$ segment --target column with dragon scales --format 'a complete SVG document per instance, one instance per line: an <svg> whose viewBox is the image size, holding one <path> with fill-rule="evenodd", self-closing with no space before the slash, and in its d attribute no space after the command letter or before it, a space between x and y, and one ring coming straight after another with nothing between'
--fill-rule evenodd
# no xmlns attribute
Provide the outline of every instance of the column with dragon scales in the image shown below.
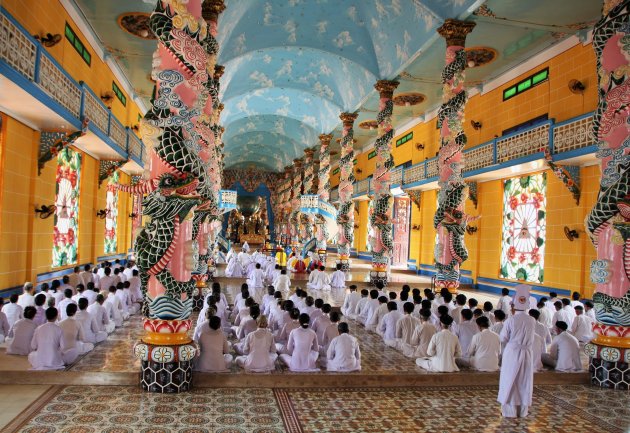
<svg viewBox="0 0 630 433"><path fill-rule="evenodd" d="M318 178L318 188L317 193L319 200L328 203L330 198L330 153L329 146L333 136L332 134L319 134L320 148ZM315 223L317 227L317 253L321 262L325 264L327 257L327 244L330 234L324 216L320 213L315 216Z"/></svg>
<svg viewBox="0 0 630 433"><path fill-rule="evenodd" d="M314 158L313 158L315 150L307 147L304 152L305 153L303 166L304 168L304 173L302 181L302 190L304 195L308 195L312 192L315 169L314 171ZM313 237L313 220L312 216L304 212L300 212L300 222L301 230L299 238L302 245L306 245Z"/></svg>
<svg viewBox="0 0 630 433"><path fill-rule="evenodd" d="M467 93L464 87L464 71L467 63L466 54L464 49L466 36L473 30L475 23L448 19L438 30L439 34L446 39L446 64L442 72L443 92L443 102L438 113L438 127L440 131L441 143L438 158L439 187L438 206L434 218L434 226L437 230L438 240L435 247L436 277L436 289L447 288L454 293L459 286L460 266L469 257L464 242L464 237L467 220L463 210L468 191L462 177L463 159L463 150L466 143L466 137L463 127L464 109L467 99Z"/></svg>
<svg viewBox="0 0 630 433"><path fill-rule="evenodd" d="M302 192L303 160L301 159L294 159L294 164L292 170L292 174L291 183L292 187L291 200L291 212L290 216L291 234L291 241L292 245L299 247L300 221L300 197Z"/></svg>
<svg viewBox="0 0 630 433"><path fill-rule="evenodd" d="M391 149L391 144L394 132L391 122L393 111L393 93L399 84L397 81L379 80L374 87L379 93L379 111L377 116L378 128L378 137L375 143L376 159L376 164L372 182L374 210L370 218L370 222L373 229L373 235L370 239L372 250L372 268L370 272L370 280L373 285L380 283L387 286L390 259L393 248L392 202L390 172L394 165Z"/></svg>
<svg viewBox="0 0 630 433"><path fill-rule="evenodd" d="M201 0L158 0L149 24L158 41L158 46L153 58L152 78L156 81L156 95L151 108L141 123L142 139L150 150L150 178L135 186L128 188L130 192L146 194L143 203L143 215L148 221L136 238L135 248L144 299L143 309L145 334L133 349L142 366L141 382L142 388L150 392L173 393L190 390L192 376L192 360L198 350L187 334L191 327L192 297L195 284L191 274L195 266L192 246L195 209L206 210L216 200L215 192L211 189L206 168L208 146L212 145L207 120L212 112L207 84L214 69L215 54L207 48L217 43L201 16L202 8Z"/></svg>
<svg viewBox="0 0 630 433"><path fill-rule="evenodd" d="M292 194L291 178L292 170L290 166L284 167L284 186L283 193L280 199L281 203L282 223L280 244L286 245L290 244L290 225L289 218L291 211L290 207L291 205L291 192Z"/></svg>
<svg viewBox="0 0 630 433"><path fill-rule="evenodd" d="M353 125L358 115L357 113L344 112L339 116L343 123L342 136L340 144L341 149L339 165L340 169L340 181L338 189L339 195L339 205L337 214L338 234L337 242L338 250L338 255L337 264L341 264L343 272L349 271L350 263L350 252L354 239L354 203L352 199L353 191L353 186L355 179L353 171L354 167L354 152L353 148L354 142L354 136Z"/></svg>
<svg viewBox="0 0 630 433"><path fill-rule="evenodd" d="M601 179L597 201L585 221L586 230L597 251L597 259L591 263L591 281L596 287L593 299L596 321L593 325L595 338L584 347L589 357L589 368L592 384L603 387L628 390L630 386L630 288L630 148L628 138L630 134L630 69L629 65L630 53L630 0L605 0L603 4L602 16L593 29L593 46L596 56L599 99L593 122L593 134L598 146L597 156L601 162Z"/></svg>

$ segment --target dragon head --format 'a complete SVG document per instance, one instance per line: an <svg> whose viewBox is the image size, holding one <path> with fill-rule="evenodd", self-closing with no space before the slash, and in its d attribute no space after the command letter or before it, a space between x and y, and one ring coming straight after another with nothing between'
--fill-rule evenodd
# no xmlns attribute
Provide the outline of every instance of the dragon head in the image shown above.
<svg viewBox="0 0 630 433"><path fill-rule="evenodd" d="M176 176L170 173L165 173L159 178L158 187L162 195L167 196L175 195L184 196L189 196L196 195L195 192L197 188L199 181L190 174L185 172L182 176Z"/></svg>

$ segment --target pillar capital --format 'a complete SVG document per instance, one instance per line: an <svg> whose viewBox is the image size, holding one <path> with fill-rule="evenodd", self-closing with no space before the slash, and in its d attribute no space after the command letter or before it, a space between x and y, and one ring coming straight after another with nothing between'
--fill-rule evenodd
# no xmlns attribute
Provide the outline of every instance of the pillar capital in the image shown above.
<svg viewBox="0 0 630 433"><path fill-rule="evenodd" d="M356 113L344 112L340 114L340 119L342 120L344 127L352 127L354 122L357 118L358 117L358 113Z"/></svg>
<svg viewBox="0 0 630 433"><path fill-rule="evenodd" d="M223 0L205 0L202 5L202 15L203 19L207 22L211 21L218 22L218 17L226 8Z"/></svg>
<svg viewBox="0 0 630 433"><path fill-rule="evenodd" d="M318 137L322 146L325 146L329 145L331 140L332 140L333 136L332 134L320 134L319 137Z"/></svg>
<svg viewBox="0 0 630 433"><path fill-rule="evenodd" d="M447 19L442 26L437 29L437 32L446 40L447 46L465 46L466 37L473 29L477 23L470 21L462 21L454 19Z"/></svg>
<svg viewBox="0 0 630 433"><path fill-rule="evenodd" d="M307 148L304 150L305 156L305 161L309 161L310 159L312 162L313 155L314 157L315 149L313 148Z"/></svg>
<svg viewBox="0 0 630 433"><path fill-rule="evenodd" d="M224 107L225 107L223 103L220 103L217 108L220 114L223 111Z"/></svg>
<svg viewBox="0 0 630 433"><path fill-rule="evenodd" d="M337 137L336 141L339 145L342 141L342 138L338 138ZM357 139L352 139L352 143L355 144L357 143ZM331 155L333 156L337 154L334 150L332 153L331 151Z"/></svg>
<svg viewBox="0 0 630 433"><path fill-rule="evenodd" d="M390 80L378 80L374 87L379 93L380 98L386 98L390 99L393 97L393 93L400 83L398 81Z"/></svg>
<svg viewBox="0 0 630 433"><path fill-rule="evenodd" d="M218 65L215 65L214 70L213 78L214 80L218 80L221 78L225 71L225 66L216 64Z"/></svg>
<svg viewBox="0 0 630 433"><path fill-rule="evenodd" d="M294 164L294 168L299 170L300 169L302 168L303 163L303 159L295 159L293 160Z"/></svg>

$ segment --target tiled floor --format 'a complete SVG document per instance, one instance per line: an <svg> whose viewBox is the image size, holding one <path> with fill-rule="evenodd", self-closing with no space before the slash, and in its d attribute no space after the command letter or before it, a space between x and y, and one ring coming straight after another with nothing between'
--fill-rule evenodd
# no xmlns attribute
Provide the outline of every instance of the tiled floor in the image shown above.
<svg viewBox="0 0 630 433"><path fill-rule="evenodd" d="M528 417L523 419L502 419L496 397L497 387L439 387L419 389L234 389L196 389L188 394L174 395L147 394L133 387L88 387L70 386L57 388L55 395L47 395L11 423L5 430L42 433L55 432L247 432L286 432L290 433L309 432L423 432L434 433L475 431L492 432L530 432L547 433L608 432L623 433L630 429L630 394L585 386L539 386L535 388L533 406Z"/></svg>

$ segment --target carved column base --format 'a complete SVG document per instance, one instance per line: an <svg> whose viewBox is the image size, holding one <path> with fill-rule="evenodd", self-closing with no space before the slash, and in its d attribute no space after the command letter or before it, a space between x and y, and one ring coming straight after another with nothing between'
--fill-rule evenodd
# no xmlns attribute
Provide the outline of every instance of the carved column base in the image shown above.
<svg viewBox="0 0 630 433"><path fill-rule="evenodd" d="M336 264L341 264L341 270L344 272L348 272L350 269L350 261L349 256L341 255L340 254L339 259L336 260Z"/></svg>
<svg viewBox="0 0 630 433"><path fill-rule="evenodd" d="M193 342L179 345L153 345L140 341L134 348L134 355L141 360L141 375L140 382L143 389L148 392L163 393L175 393L184 392L190 390L192 385L193 367L193 360L197 352L197 347Z"/></svg>
<svg viewBox="0 0 630 433"><path fill-rule="evenodd" d="M327 250L325 249L318 249L317 251L317 255L319 259L324 265L324 266L326 265L327 257Z"/></svg>
<svg viewBox="0 0 630 433"><path fill-rule="evenodd" d="M388 284L388 274L386 271L376 270L371 270L370 273L370 284L374 286L378 283L382 283L385 288Z"/></svg>
<svg viewBox="0 0 630 433"><path fill-rule="evenodd" d="M598 386L604 388L624 390L630 390L630 348L620 348L604 346L592 343L587 343L584 349L589 356L589 371L592 385Z"/></svg>

